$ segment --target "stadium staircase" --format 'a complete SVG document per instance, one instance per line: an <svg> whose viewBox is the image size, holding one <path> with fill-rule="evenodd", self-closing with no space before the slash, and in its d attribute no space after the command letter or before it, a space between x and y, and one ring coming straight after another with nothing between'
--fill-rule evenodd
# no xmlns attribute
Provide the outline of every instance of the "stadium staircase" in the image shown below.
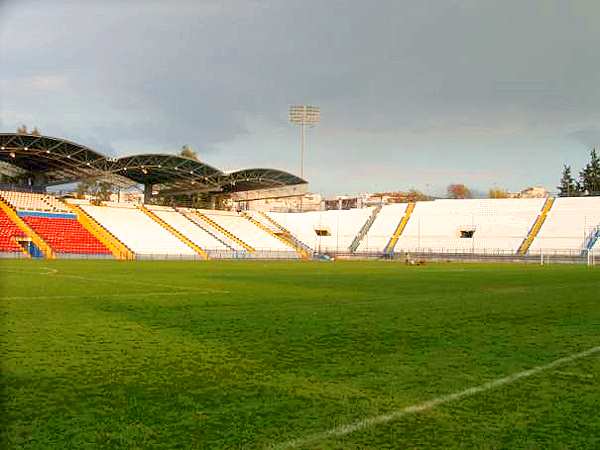
<svg viewBox="0 0 600 450"><path fill-rule="evenodd" d="M81 225L84 228L107 248L111 252L115 259L122 260L135 260L135 254L124 244L80 207L77 204L65 203L76 216L78 221Z"/></svg>
<svg viewBox="0 0 600 450"><path fill-rule="evenodd" d="M404 215L400 221L384 250L384 254L388 255L393 253L398 240L404 231L416 206L415 202L410 202L407 207Z"/></svg>
<svg viewBox="0 0 600 450"><path fill-rule="evenodd" d="M210 226L240 245L246 250L251 253L255 253L255 249L229 231L227 230L204 214L197 212L193 212L197 216Z"/></svg>
<svg viewBox="0 0 600 450"><path fill-rule="evenodd" d="M600 225L599 225L594 229L592 230L586 238L582 255L584 255L592 251L592 250L595 245L600 239Z"/></svg>
<svg viewBox="0 0 600 450"><path fill-rule="evenodd" d="M295 251L301 259L309 259L309 254L303 248L297 245L292 241L287 239L279 233L279 229L269 222L269 226L265 224L253 217L251 213L246 212L242 212L242 215L259 228L277 239Z"/></svg>
<svg viewBox="0 0 600 450"><path fill-rule="evenodd" d="M527 236L523 241L520 246L517 252L518 255L522 256L526 255L533 242L539 233L541 229L547 218L547 215L550 211L554 203L554 198L550 197L546 199L546 200L539 215L537 217Z"/></svg>
<svg viewBox="0 0 600 450"><path fill-rule="evenodd" d="M233 251L236 250L231 245L224 240L220 238L217 234L211 231L208 226L205 226L203 221L198 218L196 214L182 210L176 208L177 211L196 226L198 227L228 248Z"/></svg>
<svg viewBox="0 0 600 450"><path fill-rule="evenodd" d="M138 206L138 208L151 219L157 223L193 250L200 256L205 260L209 259L207 252L169 224L159 217L153 212L140 203Z"/></svg>
<svg viewBox="0 0 600 450"><path fill-rule="evenodd" d="M17 226L34 245L30 249L30 255L34 257L39 257L43 256L47 259L55 259L55 254L49 245L17 214L16 210L9 205L1 196L0 199L0 208L13 224Z"/></svg>
<svg viewBox="0 0 600 450"><path fill-rule="evenodd" d="M308 258L314 253L313 249L300 240L295 237L289 230L265 213L261 211L259 213L266 221L274 226L279 230L280 230L279 235L293 243L294 246L300 248L305 252Z"/></svg>
<svg viewBox="0 0 600 450"><path fill-rule="evenodd" d="M359 247L360 243L369 230L376 219L377 216L381 210L383 206L379 205L374 208L372 213L362 227L359 232L354 239L349 248L350 252L355 252L358 247Z"/></svg>

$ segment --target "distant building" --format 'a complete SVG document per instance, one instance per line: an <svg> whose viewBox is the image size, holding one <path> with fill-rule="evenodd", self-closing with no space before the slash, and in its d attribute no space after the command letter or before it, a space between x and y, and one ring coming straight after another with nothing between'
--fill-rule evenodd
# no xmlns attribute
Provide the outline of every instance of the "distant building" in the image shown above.
<svg viewBox="0 0 600 450"><path fill-rule="evenodd" d="M361 196L343 195L339 195L324 200L324 210L345 210L350 209L359 208L363 207L363 199Z"/></svg>
<svg viewBox="0 0 600 450"><path fill-rule="evenodd" d="M549 193L547 189L543 187L530 187L521 191L521 198L545 198L549 196Z"/></svg>
<svg viewBox="0 0 600 450"><path fill-rule="evenodd" d="M322 209L322 198L320 194L306 193L306 185L299 185L297 186L275 188L259 190L252 192L242 192L232 194L227 202L227 206L231 209L241 211L246 210L287 212L308 211L317 211Z"/></svg>
<svg viewBox="0 0 600 450"><path fill-rule="evenodd" d="M519 192L513 193L509 193L509 198L545 198L549 196L549 192L546 188L539 186L534 186L536 187L531 187L524 189Z"/></svg>

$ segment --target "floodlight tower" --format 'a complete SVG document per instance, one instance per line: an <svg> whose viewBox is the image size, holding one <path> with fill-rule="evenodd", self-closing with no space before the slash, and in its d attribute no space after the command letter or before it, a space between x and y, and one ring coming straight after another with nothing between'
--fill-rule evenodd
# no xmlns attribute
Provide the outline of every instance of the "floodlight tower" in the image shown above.
<svg viewBox="0 0 600 450"><path fill-rule="evenodd" d="M290 123L300 126L301 139L300 152L300 177L304 179L304 158L305 136L305 128L315 126L320 122L320 108L315 106L307 105L292 105L289 109L289 119Z"/></svg>

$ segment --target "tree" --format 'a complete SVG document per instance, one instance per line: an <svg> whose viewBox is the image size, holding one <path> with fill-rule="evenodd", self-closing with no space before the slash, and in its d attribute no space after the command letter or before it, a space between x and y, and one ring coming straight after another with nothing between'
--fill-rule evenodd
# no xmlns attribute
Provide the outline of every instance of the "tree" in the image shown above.
<svg viewBox="0 0 600 450"><path fill-rule="evenodd" d="M580 190L578 185L573 177L571 173L571 167L568 165L564 165L561 179L560 184L557 188L559 189L559 196L564 197L569 197L577 194Z"/></svg>
<svg viewBox="0 0 600 450"><path fill-rule="evenodd" d="M463 184L450 184L447 189L448 198L457 199L465 199L472 198L472 194L469 188L468 188Z"/></svg>
<svg viewBox="0 0 600 450"><path fill-rule="evenodd" d="M87 195L91 195L95 192L94 187L96 183L95 181L89 180L84 180L80 182L79 182L76 187L76 194L77 198L82 199Z"/></svg>
<svg viewBox="0 0 600 450"><path fill-rule="evenodd" d="M179 154L179 155L184 157L199 161L199 157L196 151L195 151L190 147L187 145L183 145Z"/></svg>
<svg viewBox="0 0 600 450"><path fill-rule="evenodd" d="M34 127L32 131L28 131L27 126L24 124L17 128L17 134L27 135L28 134L36 136L41 136L41 134L37 127Z"/></svg>
<svg viewBox="0 0 600 450"><path fill-rule="evenodd" d="M114 186L110 183L104 181L100 182L93 180L84 180L77 184L76 190L77 198L84 198L86 194L92 196L94 200L99 201L109 201L112 194L114 190Z"/></svg>
<svg viewBox="0 0 600 450"><path fill-rule="evenodd" d="M590 161L580 173L579 181L582 191L589 195L600 195L600 159L598 156L596 148L593 148L590 154Z"/></svg>
<svg viewBox="0 0 600 450"><path fill-rule="evenodd" d="M427 201L431 200L431 197L416 189L410 189L406 195L407 201L410 202L423 201Z"/></svg>
<svg viewBox="0 0 600 450"><path fill-rule="evenodd" d="M502 188L497 188L495 187L490 189L488 194L489 198L496 199L509 198L509 194L507 190Z"/></svg>
<svg viewBox="0 0 600 450"><path fill-rule="evenodd" d="M106 182L100 182L99 181L97 190L96 195L97 200L105 201L109 201L111 196L113 192L113 187L110 183Z"/></svg>

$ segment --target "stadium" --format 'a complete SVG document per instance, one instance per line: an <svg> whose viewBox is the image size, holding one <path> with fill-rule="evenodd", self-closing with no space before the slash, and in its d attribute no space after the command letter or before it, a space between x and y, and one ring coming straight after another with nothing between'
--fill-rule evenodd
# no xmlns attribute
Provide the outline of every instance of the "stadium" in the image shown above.
<svg viewBox="0 0 600 450"><path fill-rule="evenodd" d="M10 448L151 448L246 448L549 447L594 448L597 443L599 279L596 266L600 255L600 197L513 199L439 200L377 205L353 209L298 212L216 209L223 196L247 199L299 196L307 191L307 181L289 173L263 167L227 173L196 160L169 154L142 154L113 159L63 138L18 134L0 134L2 170L27 184L6 184L0 191L0 245L3 304L4 441ZM105 201L53 194L51 186L97 179L123 187L137 185L141 201ZM204 192L213 209L174 205L182 193Z"/></svg>
<svg viewBox="0 0 600 450"><path fill-rule="evenodd" d="M498 259L547 262L556 261L595 264L600 247L600 197L442 200L371 206L365 208L291 213L254 211L233 211L154 205L155 198L193 192L203 192L216 195L253 193L252 199L260 199L260 192L278 190L280 195L296 195L306 190L306 181L287 172L266 168L250 169L227 173L193 159L167 154L134 155L111 160L91 149L66 140L43 136L1 134L0 156L7 173L21 172L21 179L29 179L29 187L10 186L0 192L0 205L2 209L3 239L0 250L6 256L36 258L98 257L120 259L216 259L263 258L306 259L323 258ZM71 198L62 200L46 192L48 186L85 180L91 178L143 186L144 199L142 203L99 201Z"/></svg>
<svg viewBox="0 0 600 450"><path fill-rule="evenodd" d="M0 0L0 449L48 450L139 449L247 450L513 449L600 450L600 57L600 1L334 0L68 1Z"/></svg>

